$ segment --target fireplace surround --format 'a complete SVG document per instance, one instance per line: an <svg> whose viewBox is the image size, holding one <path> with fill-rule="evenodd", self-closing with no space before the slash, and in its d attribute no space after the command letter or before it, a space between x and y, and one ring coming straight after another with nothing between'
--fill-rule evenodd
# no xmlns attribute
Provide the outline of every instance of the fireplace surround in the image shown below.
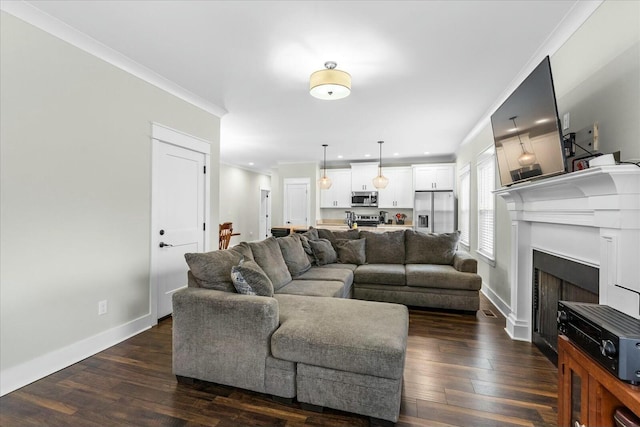
<svg viewBox="0 0 640 427"><path fill-rule="evenodd" d="M640 168L632 165L615 165L592 168L541 180L518 184L494 192L505 200L511 217L511 232L512 248L509 279L511 292L510 311L507 315L506 331L513 339L532 341L533 323L533 283L534 279L533 254L534 250L566 259L598 269L598 303L611 306L635 318L640 318Z"/></svg>

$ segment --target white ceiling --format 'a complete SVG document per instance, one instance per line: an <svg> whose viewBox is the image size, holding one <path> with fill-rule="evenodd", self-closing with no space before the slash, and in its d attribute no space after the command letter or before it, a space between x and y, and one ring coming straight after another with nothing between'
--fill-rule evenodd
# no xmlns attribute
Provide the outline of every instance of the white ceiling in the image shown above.
<svg viewBox="0 0 640 427"><path fill-rule="evenodd" d="M384 140L383 155L385 162L451 157L476 124L495 108L535 65L530 62L551 52L542 52L551 35L578 13L577 0L468 1L163 1L29 1L32 5L173 82L202 99L227 111L221 122L221 161L264 172L280 162L316 162L322 159L322 144L328 144L327 161L332 162L343 156L343 161L377 159L379 140ZM352 75L352 95L340 101L322 101L308 95L308 76L330 60Z"/></svg>

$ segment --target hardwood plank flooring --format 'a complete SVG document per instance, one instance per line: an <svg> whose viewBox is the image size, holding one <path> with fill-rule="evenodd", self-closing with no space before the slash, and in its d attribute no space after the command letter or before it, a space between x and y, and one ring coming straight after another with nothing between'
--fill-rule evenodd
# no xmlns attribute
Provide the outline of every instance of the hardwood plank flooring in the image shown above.
<svg viewBox="0 0 640 427"><path fill-rule="evenodd" d="M83 361L0 398L0 426L249 426L369 426L369 418L326 408L320 413L303 410L298 403L286 404L274 402L269 396L225 386L201 382L190 385L178 384L171 372L171 340L172 322L170 318L162 321L155 327ZM532 344L510 340L504 330L505 320L487 300L482 297L481 310L492 310L496 317L487 317L480 310L477 314L411 309L408 345L399 426L426 426L433 427L456 426L556 426L557 398L556 369Z"/></svg>

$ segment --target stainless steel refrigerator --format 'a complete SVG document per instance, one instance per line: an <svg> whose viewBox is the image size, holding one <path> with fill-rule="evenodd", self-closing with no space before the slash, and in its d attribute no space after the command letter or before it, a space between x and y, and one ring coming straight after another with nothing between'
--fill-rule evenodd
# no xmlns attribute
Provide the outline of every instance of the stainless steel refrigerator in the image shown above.
<svg viewBox="0 0 640 427"><path fill-rule="evenodd" d="M455 199L453 191L415 191L414 212L414 227L416 231L428 233L446 233L455 231L456 224L455 211Z"/></svg>

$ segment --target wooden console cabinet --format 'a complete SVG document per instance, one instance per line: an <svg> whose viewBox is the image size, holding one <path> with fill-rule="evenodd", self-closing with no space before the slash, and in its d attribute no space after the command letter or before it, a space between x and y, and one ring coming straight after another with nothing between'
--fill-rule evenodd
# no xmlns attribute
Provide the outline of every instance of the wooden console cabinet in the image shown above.
<svg viewBox="0 0 640 427"><path fill-rule="evenodd" d="M633 386L620 380L611 374L589 356L571 343L566 337L561 335L558 339L558 425L562 427L615 427L614 415L616 408L626 407L640 419L640 387Z"/></svg>

